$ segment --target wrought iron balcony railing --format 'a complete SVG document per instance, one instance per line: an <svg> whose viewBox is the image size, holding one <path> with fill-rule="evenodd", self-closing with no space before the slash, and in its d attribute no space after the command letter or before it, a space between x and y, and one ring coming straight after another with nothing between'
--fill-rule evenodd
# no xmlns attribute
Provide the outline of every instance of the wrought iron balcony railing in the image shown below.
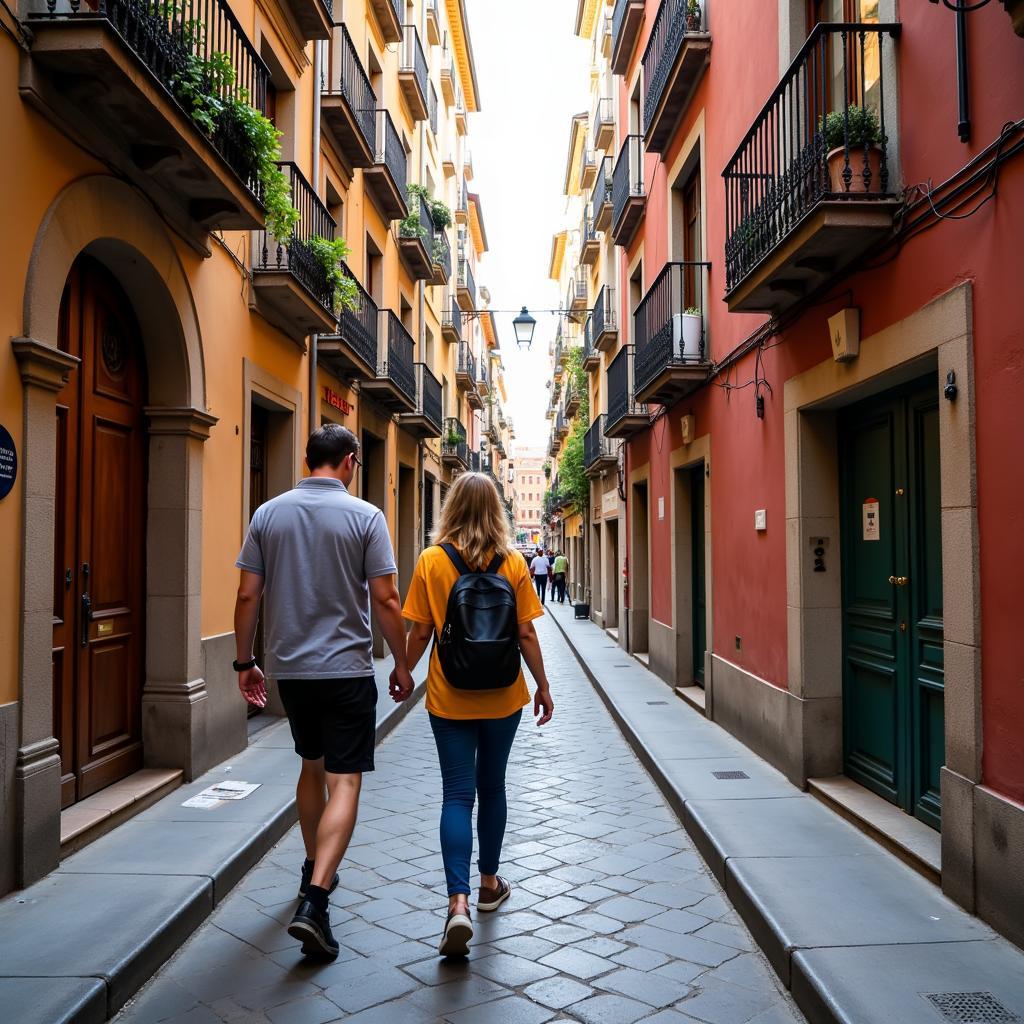
<svg viewBox="0 0 1024 1024"><path fill-rule="evenodd" d="M595 151L603 151L609 148L614 140L614 99L610 96L599 98L594 112L593 143Z"/></svg>
<svg viewBox="0 0 1024 1024"><path fill-rule="evenodd" d="M468 257L462 256L459 258L458 271L458 288L467 294L471 309L475 309L476 305L476 297L477 293L475 281Z"/></svg>
<svg viewBox="0 0 1024 1024"><path fill-rule="evenodd" d="M874 202L894 200L889 133L896 99L887 90L895 82L882 72L889 62L886 51L900 34L900 24L822 23L815 27L724 169L726 197L726 292L733 290L763 259L775 250L820 202Z"/></svg>
<svg viewBox="0 0 1024 1024"><path fill-rule="evenodd" d="M326 310L334 312L333 288L329 281L325 267L315 255L311 243L314 238L333 240L335 232L335 222L296 164L282 161L279 165L289 180L293 204L299 212L299 220L289 240L278 240L266 229L255 234L253 273L287 271L300 282L310 295Z"/></svg>
<svg viewBox="0 0 1024 1024"><path fill-rule="evenodd" d="M462 333L462 312L454 296L449 291L448 299L442 309L442 330L449 336L449 340L460 340Z"/></svg>
<svg viewBox="0 0 1024 1024"><path fill-rule="evenodd" d="M176 0L172 3L155 0L101 0L97 3L83 3L79 0L46 0L45 9L26 11L26 21L33 23L84 25L100 20L107 22L150 75L156 78L190 118L194 112L183 85L194 68L219 55L230 64L231 71L203 84L220 106L213 116L212 130L199 126L210 143L257 199L263 199L253 145L231 102L240 98L266 114L270 72L226 0Z"/></svg>
<svg viewBox="0 0 1024 1024"><path fill-rule="evenodd" d="M435 283L443 284L447 282L450 277L452 268L452 259L450 243L445 229L435 229L432 248L432 261L442 280L435 279Z"/></svg>
<svg viewBox="0 0 1024 1024"><path fill-rule="evenodd" d="M628 68L629 60L634 48L644 14L644 0L616 0L612 18L612 69L615 74L624 74Z"/></svg>
<svg viewBox="0 0 1024 1024"><path fill-rule="evenodd" d="M634 353L632 345L624 345L609 365L607 372L607 400L606 433L610 436L627 436L628 433L640 428L649 418L647 406L636 401L634 386Z"/></svg>
<svg viewBox="0 0 1024 1024"><path fill-rule="evenodd" d="M414 120L425 120L428 114L428 64L417 29L414 25L404 24L399 70L399 76L408 76L414 80L418 96L414 96L411 90L405 89L406 98L410 100L410 107Z"/></svg>
<svg viewBox="0 0 1024 1024"><path fill-rule="evenodd" d="M341 25L342 39L340 50L341 61L340 76L338 83L339 90L347 101L356 121L358 129L366 145L371 151L375 148L376 136L375 112L377 108L377 98L346 26Z"/></svg>
<svg viewBox="0 0 1024 1024"><path fill-rule="evenodd" d="M590 425L584 437L584 470L590 470L604 462L609 462L617 459L618 450L617 443L605 435L605 414L599 414Z"/></svg>
<svg viewBox="0 0 1024 1024"><path fill-rule="evenodd" d="M404 416L418 423L418 431L422 436L436 437L441 435L443 419L442 408L442 387L440 382L423 362L415 362L414 367L415 410Z"/></svg>
<svg viewBox="0 0 1024 1024"><path fill-rule="evenodd" d="M627 244L631 241L643 212L646 199L643 171L643 149L641 135L629 135L624 141L615 164L612 186L612 231L616 244Z"/></svg>
<svg viewBox="0 0 1024 1024"><path fill-rule="evenodd" d="M438 130L438 95L433 83L429 83L428 100L428 114L431 131L436 137Z"/></svg>
<svg viewBox="0 0 1024 1024"><path fill-rule="evenodd" d="M441 455L443 460L456 462L464 468L469 466L470 462L465 425L455 417L449 417L445 419L441 440Z"/></svg>
<svg viewBox="0 0 1024 1024"><path fill-rule="evenodd" d="M464 379L468 387L472 386L476 379L476 361L469 343L465 341L459 342L456 370L456 377Z"/></svg>
<svg viewBox="0 0 1024 1024"><path fill-rule="evenodd" d="M354 282L357 294L357 304L354 310L345 309L340 313L338 332L338 337L350 350L355 359L348 357L343 360L344 365L349 368L357 366L362 368L361 373L375 374L378 364L379 311L373 300L347 266L342 264L343 273Z"/></svg>
<svg viewBox="0 0 1024 1024"><path fill-rule="evenodd" d="M635 391L640 394L660 375L675 368L695 367L707 363L704 326L705 322L706 279L710 264L705 262L667 263L634 312Z"/></svg>
<svg viewBox="0 0 1024 1024"><path fill-rule="evenodd" d="M615 303L614 290L612 286L606 285L601 288L595 301L592 318L592 333L595 347L599 349L603 348L608 334L617 332L617 321Z"/></svg>
<svg viewBox="0 0 1024 1024"><path fill-rule="evenodd" d="M379 352L378 378L389 380L410 402L415 403L416 391L414 368L414 340L393 310L381 310L383 336Z"/></svg>
<svg viewBox="0 0 1024 1024"><path fill-rule="evenodd" d="M381 201L385 214L392 219L404 218L407 208L408 158L400 136L389 113L385 108L375 112L376 123L374 155L374 164L368 175L368 183Z"/></svg>

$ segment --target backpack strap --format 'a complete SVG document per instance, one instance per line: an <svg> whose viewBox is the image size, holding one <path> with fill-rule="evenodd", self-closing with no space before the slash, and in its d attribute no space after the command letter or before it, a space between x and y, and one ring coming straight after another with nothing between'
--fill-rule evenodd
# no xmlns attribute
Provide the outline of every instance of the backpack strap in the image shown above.
<svg viewBox="0 0 1024 1024"><path fill-rule="evenodd" d="M464 575L472 573L472 571L454 546L448 543L438 545L445 553L457 569L460 575Z"/></svg>
<svg viewBox="0 0 1024 1024"><path fill-rule="evenodd" d="M494 574L498 572L504 560L501 555L495 554L492 560L484 571L489 574Z"/></svg>

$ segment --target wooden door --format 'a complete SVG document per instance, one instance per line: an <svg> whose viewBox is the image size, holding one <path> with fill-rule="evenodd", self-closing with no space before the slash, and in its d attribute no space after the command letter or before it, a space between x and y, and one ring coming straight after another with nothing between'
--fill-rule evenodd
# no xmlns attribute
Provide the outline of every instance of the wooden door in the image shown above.
<svg viewBox="0 0 1024 1024"><path fill-rule="evenodd" d="M944 761L941 545L939 489L938 402L934 380L853 406L841 417L842 507L844 757L846 774L936 828L940 823L939 769Z"/></svg>
<svg viewBox="0 0 1024 1024"><path fill-rule="evenodd" d="M54 727L62 758L62 803L66 806L136 771L142 766L141 695L144 673L145 621L146 438L143 417L145 371L139 331L130 304L114 278L97 262L82 256L71 270L62 303L61 347L82 361L57 400L57 456L53 654L54 680Z"/></svg>

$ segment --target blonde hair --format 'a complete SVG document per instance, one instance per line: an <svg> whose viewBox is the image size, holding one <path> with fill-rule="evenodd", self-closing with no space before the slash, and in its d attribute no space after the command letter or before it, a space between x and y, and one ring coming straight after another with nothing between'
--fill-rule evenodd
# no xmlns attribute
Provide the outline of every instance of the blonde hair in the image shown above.
<svg viewBox="0 0 1024 1024"><path fill-rule="evenodd" d="M488 476L481 473L467 472L457 478L447 493L434 536L434 544L449 543L456 547L468 565L473 568L484 568L496 553L504 560L512 551L511 527L495 484Z"/></svg>

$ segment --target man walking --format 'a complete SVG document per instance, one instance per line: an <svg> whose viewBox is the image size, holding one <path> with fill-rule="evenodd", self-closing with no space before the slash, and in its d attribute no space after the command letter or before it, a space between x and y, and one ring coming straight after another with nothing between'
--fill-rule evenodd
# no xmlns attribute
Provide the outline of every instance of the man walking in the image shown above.
<svg viewBox="0 0 1024 1024"><path fill-rule="evenodd" d="M542 604L544 604L549 572L549 563L542 548L538 546L535 556L530 564L530 568L538 595Z"/></svg>
<svg viewBox="0 0 1024 1024"><path fill-rule="evenodd" d="M382 511L348 493L359 460L357 436L344 427L328 423L314 432L307 442L306 461L311 475L256 510L236 565L241 571L234 619L239 687L247 702L263 708L267 698L264 673L257 667L252 653L261 596L265 602L265 677L276 681L302 765L296 791L300 824L306 852L298 889L301 902L287 930L302 941L303 953L336 958L339 948L330 928L328 898L340 880L336 872L354 831L363 772L373 771L377 692L372 660L370 604L396 664L390 687L391 697L400 702L411 694L414 684L407 667L404 626L396 580L397 567Z"/></svg>
<svg viewBox="0 0 1024 1024"><path fill-rule="evenodd" d="M554 587L557 594L559 604L563 604L566 596L566 587L568 568L568 560L560 549L555 556L554 561L552 566L553 574Z"/></svg>

